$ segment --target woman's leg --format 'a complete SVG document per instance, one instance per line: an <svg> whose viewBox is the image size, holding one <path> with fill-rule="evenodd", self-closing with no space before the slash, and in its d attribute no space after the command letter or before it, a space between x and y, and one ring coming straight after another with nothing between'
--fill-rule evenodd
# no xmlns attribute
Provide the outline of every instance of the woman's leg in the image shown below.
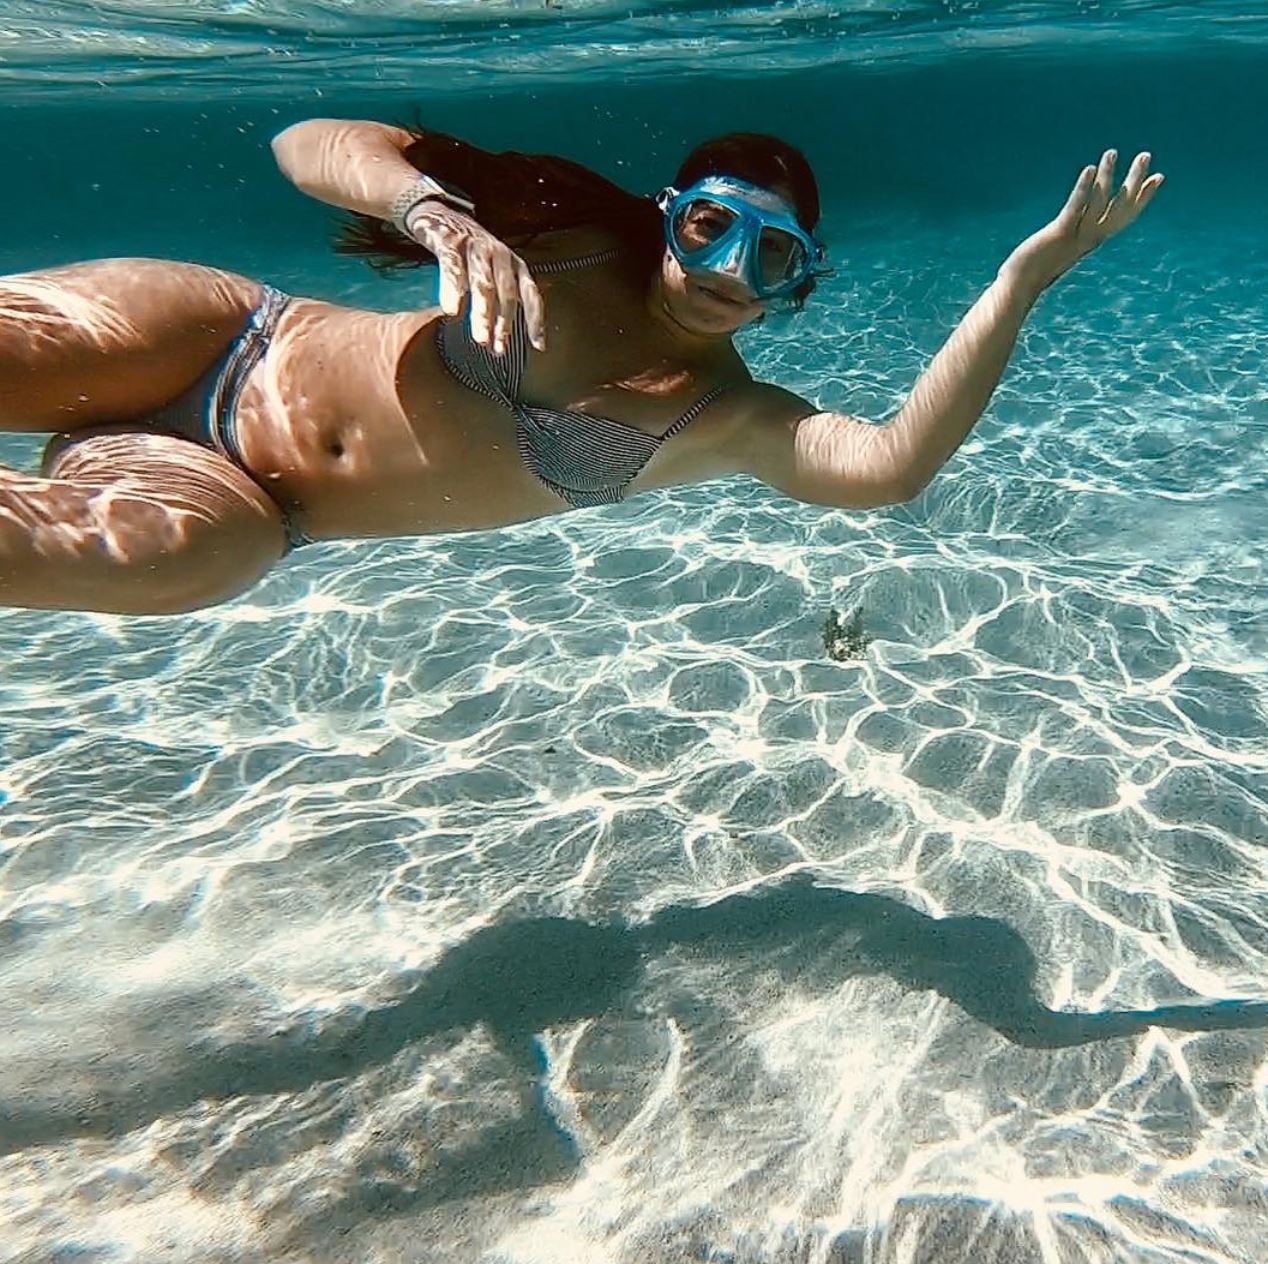
<svg viewBox="0 0 1268 1264"><path fill-rule="evenodd" d="M216 453L173 436L131 432L88 436L64 448L46 479L0 470L0 606L83 610L125 614L177 614L226 600L253 585L285 551L285 535L278 506L242 470Z"/></svg>
<svg viewBox="0 0 1268 1264"><path fill-rule="evenodd" d="M138 418L175 398L209 367L241 329L260 296L260 285L248 278L198 265L149 259L107 259L0 278L0 431L72 431L86 425Z"/></svg>
<svg viewBox="0 0 1268 1264"><path fill-rule="evenodd" d="M245 473L217 454L175 437L120 432L74 441L60 453L47 477L33 477L0 468L0 605L138 614L178 613L228 599L252 585L286 549L278 507ZM186 390L210 367L241 329L259 299L260 286L247 278L192 264L144 259L110 259L0 278L0 430L75 432L83 427L144 417Z"/></svg>

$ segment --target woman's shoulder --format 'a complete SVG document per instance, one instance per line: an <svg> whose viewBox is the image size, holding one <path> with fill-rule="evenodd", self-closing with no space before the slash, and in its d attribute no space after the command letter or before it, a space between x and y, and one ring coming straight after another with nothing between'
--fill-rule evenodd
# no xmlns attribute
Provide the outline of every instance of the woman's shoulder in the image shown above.
<svg viewBox="0 0 1268 1264"><path fill-rule="evenodd" d="M814 405L787 389L749 377L728 389L722 397L727 407L737 418L748 424L756 423L768 425L799 420L818 411Z"/></svg>

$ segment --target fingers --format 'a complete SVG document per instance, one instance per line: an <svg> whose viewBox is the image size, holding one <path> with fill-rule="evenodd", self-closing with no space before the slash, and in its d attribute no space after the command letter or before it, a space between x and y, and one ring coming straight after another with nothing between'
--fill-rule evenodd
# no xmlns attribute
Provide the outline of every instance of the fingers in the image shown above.
<svg viewBox="0 0 1268 1264"><path fill-rule="evenodd" d="M460 314L463 299L469 288L468 268L461 237L443 216L433 212L432 208L426 208L412 220L410 227L411 236L430 251L436 259L439 271L438 304L447 315L455 317Z"/></svg>
<svg viewBox="0 0 1268 1264"><path fill-rule="evenodd" d="M1097 166L1084 217L1091 224L1098 224L1104 216L1111 202L1115 167L1117 162L1117 150L1110 149L1103 153Z"/></svg>
<svg viewBox="0 0 1268 1264"><path fill-rule="evenodd" d="M1151 157L1149 153L1141 152L1133 159L1122 185L1112 200L1103 218L1104 225L1108 232L1118 231L1135 217L1161 182L1161 177L1146 178ZM1150 190L1148 194L1143 194L1147 184Z"/></svg>
<svg viewBox="0 0 1268 1264"><path fill-rule="evenodd" d="M1128 205L1134 205L1139 196L1147 174L1151 156L1148 152L1142 152L1137 154L1130 165L1116 199L1120 198Z"/></svg>
<svg viewBox="0 0 1268 1264"><path fill-rule="evenodd" d="M470 284L470 330L474 341L485 346L491 345L496 314L496 293L492 261L482 243L469 242L467 253L467 267Z"/></svg>
<svg viewBox="0 0 1268 1264"><path fill-rule="evenodd" d="M1143 209L1164 181L1164 176L1160 173L1149 174L1151 155L1147 152L1142 152L1136 156L1121 191L1132 218Z"/></svg>
<svg viewBox="0 0 1268 1264"><path fill-rule="evenodd" d="M500 355L505 354L508 339L519 313L519 282L514 257L508 252L497 252L492 261L497 307L493 331L493 350Z"/></svg>
<svg viewBox="0 0 1268 1264"><path fill-rule="evenodd" d="M1136 154L1121 187L1111 202L1100 224L1102 238L1121 230L1134 220L1147 205L1163 182L1164 177L1160 173L1148 174L1151 155L1147 152Z"/></svg>
<svg viewBox="0 0 1268 1264"><path fill-rule="evenodd" d="M535 349L543 352L546 348L546 333L543 298L527 267L521 260L519 276L520 299L524 313L530 340Z"/></svg>
<svg viewBox="0 0 1268 1264"><path fill-rule="evenodd" d="M522 309L530 341L537 350L545 350L544 304L540 291L530 276L527 265L512 252L499 245L490 250L486 243L473 243L467 259L471 296L471 332L474 340L490 348L500 355L505 353L512 333Z"/></svg>
<svg viewBox="0 0 1268 1264"><path fill-rule="evenodd" d="M453 217L440 212L415 217L410 233L436 257L440 274L438 303L447 316L460 317L464 299L470 298L470 333L476 342L504 355L522 308L532 346L539 350L545 350L544 302L523 260L490 234L466 222L455 222Z"/></svg>
<svg viewBox="0 0 1268 1264"><path fill-rule="evenodd" d="M1120 230L1133 220L1147 204L1163 181L1161 174L1149 175L1151 156L1148 152L1138 153L1130 165L1120 188L1114 193L1114 174L1118 151L1106 149L1096 166L1084 167L1056 221L1063 233L1071 233L1089 249L1098 242Z"/></svg>
<svg viewBox="0 0 1268 1264"><path fill-rule="evenodd" d="M1112 196L1116 151L1106 150L1097 164L1082 169L1065 203L1055 219L1022 242L1009 257L1000 273L1043 289L1107 239L1131 222L1149 202L1164 179L1160 174L1148 175L1149 153L1136 155L1118 192Z"/></svg>
<svg viewBox="0 0 1268 1264"><path fill-rule="evenodd" d="M1092 190L1097 168L1088 165L1081 172L1065 204L1057 217L1060 228L1071 229L1076 227L1084 216Z"/></svg>
<svg viewBox="0 0 1268 1264"><path fill-rule="evenodd" d="M1148 178L1142 187L1137 204L1138 210L1143 209L1166 179L1162 173L1156 173Z"/></svg>
<svg viewBox="0 0 1268 1264"><path fill-rule="evenodd" d="M438 300L440 306L447 316L456 317L460 314L463 299L469 288L469 281L465 257L461 252L453 249L430 247L437 258L440 276Z"/></svg>

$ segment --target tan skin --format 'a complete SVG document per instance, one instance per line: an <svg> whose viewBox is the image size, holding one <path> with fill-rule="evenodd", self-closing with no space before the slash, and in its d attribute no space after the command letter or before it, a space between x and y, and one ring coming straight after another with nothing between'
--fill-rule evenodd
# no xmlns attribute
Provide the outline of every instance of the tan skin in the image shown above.
<svg viewBox="0 0 1268 1264"><path fill-rule="evenodd" d="M250 475L215 453L176 437L123 431L71 443L39 478L0 468L0 605L149 614L182 612L222 601L248 589L281 557L286 544L277 500L293 506L304 531L315 539L385 537L487 529L570 510L522 465L506 410L455 381L439 361L431 333L442 308L381 314L298 298L284 315L267 355L248 380L236 413L236 432ZM1045 285L1138 215L1161 182L1140 154L1115 194L1112 154L1083 172L1059 216L1017 248L925 372L898 416L879 426L822 410L778 387L752 381L730 338L766 308L737 276L685 273L668 252L650 286L627 259L533 281L524 265L546 259L572 259L615 244L601 228L541 235L520 258L466 217L432 201L408 220L409 231L441 258L443 309L471 303L473 336L497 348L521 306L533 341L522 394L538 404L597 413L658 435L707 390L729 388L691 425L660 448L628 493L747 472L802 500L845 508L904 501L917 494L973 428L1003 370L1024 317ZM0 430L65 432L143 416L191 386L234 338L261 295L258 282L196 265L152 260L104 260L0 279ZM345 208L383 215L414 172L400 155L409 135L381 124L315 120L284 132L274 144L282 170L308 193Z"/></svg>

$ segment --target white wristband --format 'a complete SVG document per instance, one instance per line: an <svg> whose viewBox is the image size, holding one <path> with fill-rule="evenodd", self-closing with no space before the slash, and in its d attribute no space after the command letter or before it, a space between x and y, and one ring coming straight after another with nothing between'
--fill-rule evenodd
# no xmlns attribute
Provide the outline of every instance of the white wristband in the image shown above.
<svg viewBox="0 0 1268 1264"><path fill-rule="evenodd" d="M475 208L473 202L458 190L445 185L425 174L421 175L402 190L390 206L388 221L405 236L410 236L407 224L410 215L421 203L431 200L436 200L465 213L472 214Z"/></svg>

